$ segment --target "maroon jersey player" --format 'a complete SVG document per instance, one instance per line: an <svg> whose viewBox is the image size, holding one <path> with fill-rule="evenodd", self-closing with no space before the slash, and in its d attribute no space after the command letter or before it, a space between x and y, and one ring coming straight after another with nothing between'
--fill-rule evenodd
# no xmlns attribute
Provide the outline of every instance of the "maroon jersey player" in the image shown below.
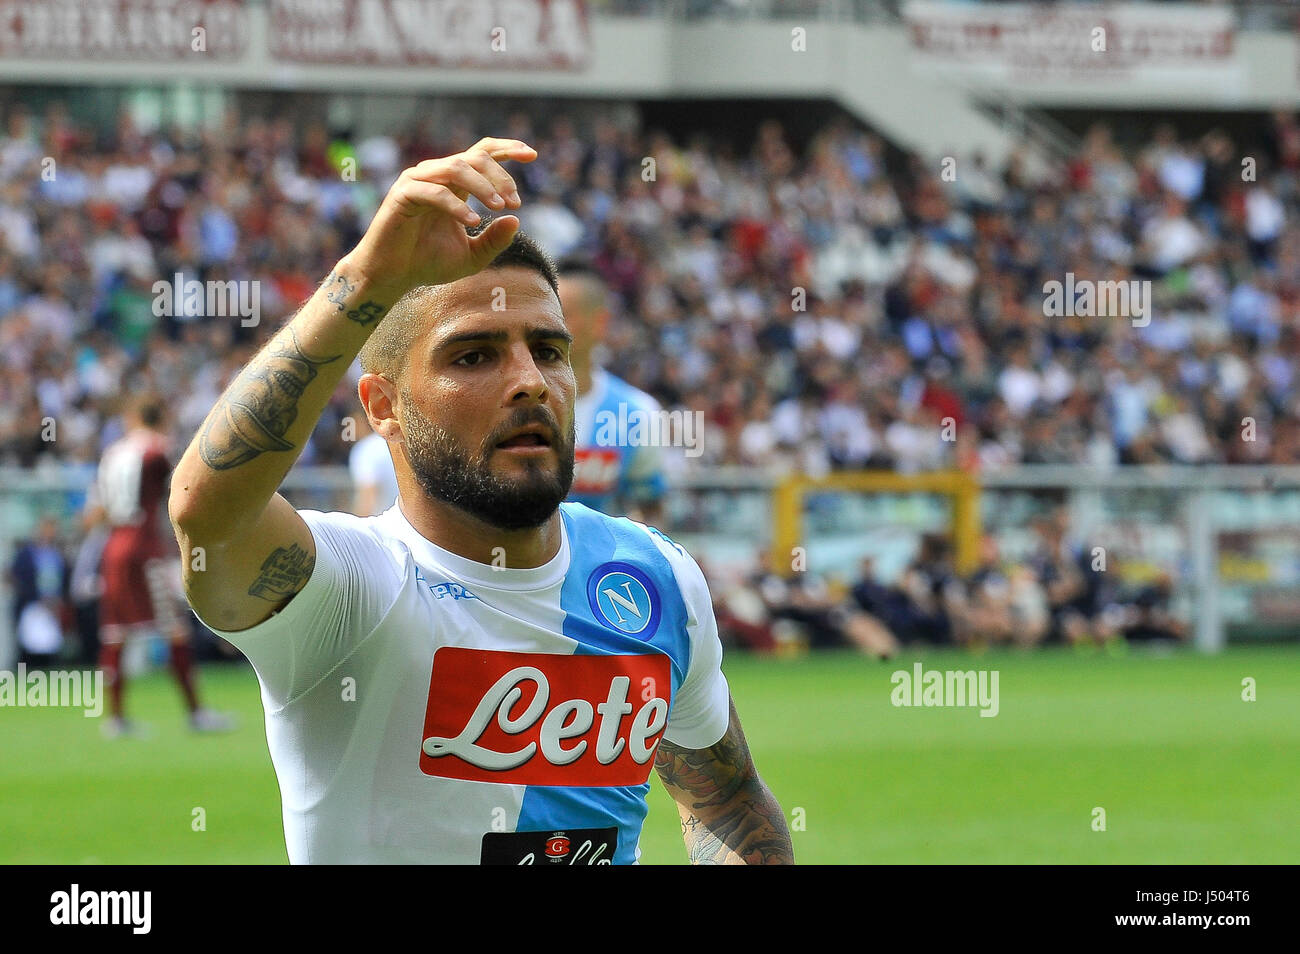
<svg viewBox="0 0 1300 954"><path fill-rule="evenodd" d="M192 728L203 732L230 728L229 719L200 706L196 690L189 629L181 601L179 555L163 515L172 465L167 455L167 442L162 430L163 404L155 397L142 397L133 402L126 415L127 432L103 452L93 493L111 529L103 551L101 567L103 586L100 609L101 665L110 689L110 734L118 735L131 729L124 717L122 653L127 640L136 634L156 630L169 637L171 666L184 696Z"/></svg>

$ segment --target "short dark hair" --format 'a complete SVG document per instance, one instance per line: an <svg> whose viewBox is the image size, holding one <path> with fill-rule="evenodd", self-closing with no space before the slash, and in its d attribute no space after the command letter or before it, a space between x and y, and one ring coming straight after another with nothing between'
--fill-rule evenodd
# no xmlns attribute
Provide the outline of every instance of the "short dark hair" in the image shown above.
<svg viewBox="0 0 1300 954"><path fill-rule="evenodd" d="M135 398L133 402L133 409L136 416L141 423L147 427L152 428L157 428L164 418L165 410L163 399L155 393L146 393Z"/></svg>
<svg viewBox="0 0 1300 954"><path fill-rule="evenodd" d="M486 268L520 267L535 270L543 277L558 296L556 265L544 249L521 229L517 230L509 246L495 257ZM489 214L484 216L478 225L466 229L468 235L472 237L481 233L495 217Z"/></svg>
<svg viewBox="0 0 1300 954"><path fill-rule="evenodd" d="M589 258L579 255L570 255L561 260L557 267L558 277L575 281L586 290L581 295L589 307L608 307L609 293L609 284L602 273L596 268Z"/></svg>
<svg viewBox="0 0 1300 954"><path fill-rule="evenodd" d="M410 289L389 310L360 351L359 357L363 373L381 373L396 383L404 373L412 344L421 329L419 301L427 291L438 286L424 285ZM558 298L558 278L555 264L542 247L520 228L514 235L510 244L487 265L486 269L523 268L537 272L547 283ZM479 224L465 229L471 238L481 233L493 219L492 214L485 214Z"/></svg>
<svg viewBox="0 0 1300 954"><path fill-rule="evenodd" d="M574 276L591 278L603 282L605 281L604 277L595 267L591 260L585 256L569 255L560 260L556 267L557 274L561 277L567 277Z"/></svg>

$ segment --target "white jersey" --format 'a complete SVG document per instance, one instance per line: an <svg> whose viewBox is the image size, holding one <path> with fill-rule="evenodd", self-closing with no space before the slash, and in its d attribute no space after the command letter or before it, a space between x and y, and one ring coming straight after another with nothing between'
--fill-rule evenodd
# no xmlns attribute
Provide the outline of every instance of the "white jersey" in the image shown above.
<svg viewBox="0 0 1300 954"><path fill-rule="evenodd" d="M708 586L697 564L684 550L652 527L562 503L562 543L556 557L536 569L495 568L452 554L420 535L396 506L375 518L301 510L316 542L316 561L310 580L282 612L245 631L217 633L246 653L259 676L270 753L280 784L287 850L292 863L635 863L655 749L661 737L693 750L714 745L728 728L729 696Z"/></svg>
<svg viewBox="0 0 1300 954"><path fill-rule="evenodd" d="M394 467L387 443L380 435L372 432L354 445L349 455L349 471L353 482L359 486L372 485L376 487L376 498L374 504L374 513L381 512L394 505L399 491Z"/></svg>
<svg viewBox="0 0 1300 954"><path fill-rule="evenodd" d="M153 523L149 516L155 515L165 498L171 466L166 457L165 442L161 436L145 429L136 429L129 432L106 448L99 464L94 485L94 499L103 506L110 527L135 527Z"/></svg>

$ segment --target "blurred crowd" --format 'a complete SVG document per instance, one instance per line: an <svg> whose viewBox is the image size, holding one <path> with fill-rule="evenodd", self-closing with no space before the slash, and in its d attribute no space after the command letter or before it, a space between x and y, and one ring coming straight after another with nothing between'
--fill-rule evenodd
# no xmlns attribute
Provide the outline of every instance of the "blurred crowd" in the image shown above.
<svg viewBox="0 0 1300 954"><path fill-rule="evenodd" d="M604 366L674 409L704 412L703 454L667 458L673 468L735 465L814 475L845 468L984 470L1032 462L1105 467L1130 463L1300 463L1300 231L1296 226L1300 123L1286 112L1261 120L1255 141L1240 144L1218 128L1190 139L1158 125L1136 146L1123 147L1104 123L1089 129L1075 154L1040 171L1022 155L995 169L977 155L930 163L895 151L845 118L829 122L799 150L778 120L762 122L741 149L704 133L682 138L624 121L625 112L465 117L362 138L315 122L231 116L217 128L140 130L124 113L106 129L76 123L57 105L37 116L17 107L5 114L0 153L0 464L90 474L104 447L121 434L124 396L149 390L166 396L177 454L234 375L356 241L395 175L419 159L462 151L487 132L529 141L540 159L514 170L524 198L523 226L557 258L583 257L607 278L618 312L599 354ZM794 626L812 643L842 641L883 653L898 642L1101 641L1147 631L1181 637L1167 610L1169 582L1118 594L1044 536L1043 559L1011 570L992 551L976 574L958 578L942 540L924 540L913 565L888 588L865 566L861 582L843 595L763 569L719 604L735 640L769 648ZM1150 282L1149 324L1123 316L1052 316L1046 283L1089 280ZM303 464L344 464L356 439L355 365L301 455ZM190 281L257 286L257 320L208 313L209 302L176 293ZM51 557L38 549L10 568L15 586L55 579Z"/></svg>
<svg viewBox="0 0 1300 954"><path fill-rule="evenodd" d="M923 534L915 556L893 583L883 583L871 557L863 559L858 578L841 592L815 573L781 574L763 556L751 577L714 586L716 615L723 640L730 644L764 652L780 652L795 648L849 647L887 659L911 644L979 649L994 646L1032 647L1045 644L1108 649L1135 640L1174 643L1188 639L1188 627L1171 609L1172 579L1165 573L1145 582L1125 584L1118 566L1071 533L1064 507L1034 520L1035 546L1027 560L1006 561L992 535L983 537L977 567L963 575L954 568L952 544L943 534Z"/></svg>
<svg viewBox="0 0 1300 954"><path fill-rule="evenodd" d="M607 277L621 310L603 350L605 365L671 407L705 412L705 452L678 466L732 464L817 473L836 468L992 468L1021 463L1292 463L1300 461L1300 413L1294 381L1300 366L1300 233L1295 226L1300 125L1288 114L1272 116L1250 156L1221 130L1186 140L1160 125L1139 148L1121 149L1103 124L1089 130L1075 156L1036 176L1018 155L996 170L974 155L931 167L843 120L831 122L798 153L778 121L763 122L739 153L703 134L684 140L599 117L582 126L563 113L540 128L517 112L491 124L491 131L534 143L541 158L517 171L525 200L523 224L556 257L584 255ZM0 385L0 464L86 466L118 433L120 396L147 387L170 397L178 442L192 434L229 379L357 239L392 178L408 163L465 149L487 130L485 118L358 139L320 125L232 117L221 129L141 132L123 115L110 132L76 125L56 106L39 117L11 110L0 143ZM1149 281L1152 299L1148 326L1122 316L1051 317L1044 285L1073 281ZM180 280L257 282L259 321L205 315L206 302L155 288ZM338 420L355 412L348 379L303 456L306 463L344 463L348 450Z"/></svg>

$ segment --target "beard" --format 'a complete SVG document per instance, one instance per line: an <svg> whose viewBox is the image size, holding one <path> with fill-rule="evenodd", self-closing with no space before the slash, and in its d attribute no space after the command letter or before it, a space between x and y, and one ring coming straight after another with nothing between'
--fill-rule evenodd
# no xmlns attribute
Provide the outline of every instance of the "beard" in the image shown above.
<svg viewBox="0 0 1300 954"><path fill-rule="evenodd" d="M546 407L520 408L486 438L476 454L441 426L425 417L408 397L403 394L405 453L417 483L428 496L441 500L491 526L504 530L520 530L540 526L554 513L571 489L574 467L575 428L572 423L567 434L563 434L555 416ZM523 476L506 477L491 470L489 460L498 443L512 431L536 422L551 428L554 438L552 447L559 461L555 468L540 460L525 459Z"/></svg>

